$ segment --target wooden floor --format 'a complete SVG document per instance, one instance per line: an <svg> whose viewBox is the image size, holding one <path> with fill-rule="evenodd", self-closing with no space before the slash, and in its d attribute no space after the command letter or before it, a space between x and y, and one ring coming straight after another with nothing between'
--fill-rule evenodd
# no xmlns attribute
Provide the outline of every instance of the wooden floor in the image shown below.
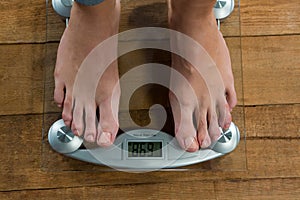
<svg viewBox="0 0 300 200"><path fill-rule="evenodd" d="M201 170L174 172L127 173L121 172L102 172L95 166L72 160L53 153L42 137L42 128L46 130L53 121L59 117L59 111L52 102L53 80L52 74L55 61L55 53L64 27L63 23L50 6L46 9L45 1L35 0L28 1L15 0L11 1L0 1L0 106L0 153L0 199L208 199L300 199L300 58L300 7L299 0L279 1L242 0L234 12L222 25L222 30L230 49L239 101L239 105L234 111L234 119L246 136L246 142L242 142L237 151L224 158L200 165ZM122 0L122 12L121 31L144 26L154 26L167 27L165 0ZM169 56L157 56L155 52L132 52L137 59L120 58L120 68L126 68L149 61L147 55L156 55L155 59L163 63L169 63ZM149 97L150 90L146 88L136 95L143 97L143 101L133 100L131 107L135 111L133 115L138 121L144 121L144 110L157 100ZM158 93L164 95L165 91L161 88ZM163 97L157 101L166 104Z"/></svg>

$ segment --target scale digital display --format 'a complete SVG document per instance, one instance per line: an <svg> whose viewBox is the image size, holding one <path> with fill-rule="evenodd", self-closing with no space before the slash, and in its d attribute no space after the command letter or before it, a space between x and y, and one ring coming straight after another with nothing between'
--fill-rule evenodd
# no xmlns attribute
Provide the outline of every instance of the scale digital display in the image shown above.
<svg viewBox="0 0 300 200"><path fill-rule="evenodd" d="M149 157L147 158L154 157L162 157L162 142L160 141L151 142L149 141L128 141L128 158L132 158Z"/></svg>

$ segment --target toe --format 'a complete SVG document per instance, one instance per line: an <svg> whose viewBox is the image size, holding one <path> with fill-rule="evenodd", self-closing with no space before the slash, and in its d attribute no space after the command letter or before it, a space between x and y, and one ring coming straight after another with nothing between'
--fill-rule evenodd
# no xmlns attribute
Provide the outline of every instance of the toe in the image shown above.
<svg viewBox="0 0 300 200"><path fill-rule="evenodd" d="M72 96L71 94L67 92L66 97L64 101L63 111L62 113L62 117L64 121L64 122L67 126L71 127L72 117Z"/></svg>
<svg viewBox="0 0 300 200"><path fill-rule="evenodd" d="M64 98L64 84L61 82L57 80L55 80L54 98L54 100L57 104L58 107L62 107Z"/></svg>
<svg viewBox="0 0 300 200"><path fill-rule="evenodd" d="M72 126L71 127L72 130L75 135L79 136L83 135L84 127L84 122L83 115L84 109L82 104L78 102L79 103L75 102L75 104L73 114Z"/></svg>
<svg viewBox="0 0 300 200"><path fill-rule="evenodd" d="M113 143L112 141L114 140L115 136L113 136L113 134L109 132L107 132L99 131L98 134L97 140L97 144L102 147L108 147L112 145Z"/></svg>
<svg viewBox="0 0 300 200"><path fill-rule="evenodd" d="M226 105L229 105L226 103L222 103L218 105L217 109L219 114L218 116L218 120L219 126L223 128L225 124L227 113Z"/></svg>
<svg viewBox="0 0 300 200"><path fill-rule="evenodd" d="M225 122L224 127L221 127L226 130L229 129L230 126L232 121L232 117L230 113L231 112L227 112L227 116Z"/></svg>
<svg viewBox="0 0 300 200"><path fill-rule="evenodd" d="M119 126L118 121L118 109L119 105L117 100L115 101L114 101L110 98L101 103L99 106L99 114L100 118L97 133L98 131L97 143L99 146L106 147L112 145L116 137L118 130Z"/></svg>
<svg viewBox="0 0 300 200"><path fill-rule="evenodd" d="M88 142L92 143L95 142L96 134L96 108L95 104L91 103L90 103L85 106L85 124L84 139Z"/></svg>
<svg viewBox="0 0 300 200"><path fill-rule="evenodd" d="M191 107L187 106L179 106L179 102L170 96L170 101L172 109L174 119L175 127L175 134L178 142L181 147L185 150L189 152L194 152L198 150L199 148L199 144L196 138L196 133L193 122L193 110Z"/></svg>
<svg viewBox="0 0 300 200"><path fill-rule="evenodd" d="M228 103L224 102L226 103L222 103L218 105L217 109L219 114L218 118L219 126L224 129L228 129L229 125L230 125L231 121L230 107L229 107Z"/></svg>
<svg viewBox="0 0 300 200"><path fill-rule="evenodd" d="M198 121L197 134L199 143L202 149L203 148L207 148L211 143L211 142L208 132L207 125L206 114L201 114L201 116L199 120Z"/></svg>
<svg viewBox="0 0 300 200"><path fill-rule="evenodd" d="M208 130L210 138L213 141L211 142L217 141L221 134L220 128L219 127L218 118L216 113L213 109L213 111L209 111L208 114Z"/></svg>
<svg viewBox="0 0 300 200"><path fill-rule="evenodd" d="M226 97L229 107L230 111L232 111L232 110L237 104L237 97L236 92L234 88L234 86L233 86L231 87L229 88L231 89L227 89L226 92Z"/></svg>

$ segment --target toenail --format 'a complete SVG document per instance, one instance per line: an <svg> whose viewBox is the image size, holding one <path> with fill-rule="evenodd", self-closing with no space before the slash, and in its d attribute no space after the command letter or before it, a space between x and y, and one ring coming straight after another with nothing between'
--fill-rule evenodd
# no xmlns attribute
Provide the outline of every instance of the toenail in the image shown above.
<svg viewBox="0 0 300 200"><path fill-rule="evenodd" d="M108 132L104 132L101 134L100 135L98 139L98 143L101 145L110 145L111 143L111 138L112 134Z"/></svg>
<svg viewBox="0 0 300 200"><path fill-rule="evenodd" d="M94 136L91 134L86 136L86 140L89 142L94 142Z"/></svg>
<svg viewBox="0 0 300 200"><path fill-rule="evenodd" d="M203 148L207 148L210 144L210 140L207 136L202 142L202 146Z"/></svg>
<svg viewBox="0 0 300 200"><path fill-rule="evenodd" d="M69 127L70 127L71 122L68 120L64 120L64 124Z"/></svg>
<svg viewBox="0 0 300 200"><path fill-rule="evenodd" d="M189 137L187 138L186 138L184 142L185 148L186 149L193 148L194 146L195 141L194 137Z"/></svg>
<svg viewBox="0 0 300 200"><path fill-rule="evenodd" d="M226 132L229 128L231 124L232 123L229 123L225 124L223 131L224 132Z"/></svg>
<svg viewBox="0 0 300 200"><path fill-rule="evenodd" d="M79 131L76 129L73 131L74 135L79 136Z"/></svg>

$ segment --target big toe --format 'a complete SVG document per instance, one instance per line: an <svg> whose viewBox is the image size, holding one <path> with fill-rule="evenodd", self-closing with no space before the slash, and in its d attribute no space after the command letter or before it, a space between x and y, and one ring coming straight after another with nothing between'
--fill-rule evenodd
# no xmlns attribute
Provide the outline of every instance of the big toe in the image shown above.
<svg viewBox="0 0 300 200"><path fill-rule="evenodd" d="M224 129L228 129L232 120L232 117L230 111L231 109L228 103L226 102L219 104L217 107L219 115L218 117L219 126Z"/></svg>
<svg viewBox="0 0 300 200"><path fill-rule="evenodd" d="M76 102L74 108L73 114L72 127L71 125L72 130L75 135L79 136L83 135L84 127L84 121L83 116L84 108L82 104L78 102Z"/></svg>
<svg viewBox="0 0 300 200"><path fill-rule="evenodd" d="M233 87L228 87L230 88L226 89L226 97L228 105L229 105L230 111L232 111L232 110L237 104L237 96L236 92L234 88L234 86L231 86Z"/></svg>
<svg viewBox="0 0 300 200"><path fill-rule="evenodd" d="M97 144L100 146L104 147L108 147L112 145L116 137L119 128L118 119L118 107L119 105L117 100L112 102L111 98L108 99L100 103L99 108L99 121L98 128L97 132L98 132L97 140Z"/></svg>
<svg viewBox="0 0 300 200"><path fill-rule="evenodd" d="M189 152L194 152L198 150L199 150L199 144L196 135L196 131L193 122L193 109L189 106L179 106L178 101L171 98L170 97L170 101L172 109L174 119L175 127L175 135L178 142L182 149L183 149Z"/></svg>
<svg viewBox="0 0 300 200"><path fill-rule="evenodd" d="M95 104L91 103L89 103L85 105L85 126L84 139L88 142L92 143L95 142L96 136L96 108Z"/></svg>
<svg viewBox="0 0 300 200"><path fill-rule="evenodd" d="M64 96L65 95L64 90L64 85L60 80L59 82L56 78L55 83L54 96L54 100L56 103L58 107L62 107L63 106Z"/></svg>

